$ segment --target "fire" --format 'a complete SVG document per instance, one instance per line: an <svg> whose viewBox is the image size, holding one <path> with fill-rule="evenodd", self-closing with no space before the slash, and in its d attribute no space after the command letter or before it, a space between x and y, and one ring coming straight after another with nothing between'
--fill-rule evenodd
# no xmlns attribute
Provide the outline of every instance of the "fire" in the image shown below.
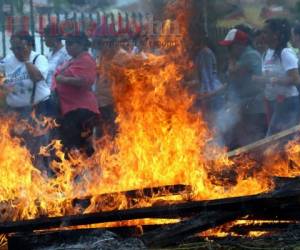
<svg viewBox="0 0 300 250"><path fill-rule="evenodd" d="M213 135L199 112L193 110L194 97L185 89L184 78L189 62L186 56L186 29L188 20L185 10L184 1L173 1L183 6L171 6L177 10L175 15L182 27L181 36L174 39L175 48L161 48L161 55L146 54L146 58L139 55L117 54L111 64L110 74L113 85L113 91L118 114L117 121L119 132L115 138L106 137L95 142L96 152L93 157L87 158L74 151L68 161L61 149L61 143L55 140L47 147L41 149L41 153L46 154L52 149L56 150L58 161L53 161L51 166L56 175L56 178L47 178L32 165L31 156L18 138L12 137L10 131L17 124L13 118L2 116L0 126L0 191L1 221L16 220L34 218L46 215L50 216L68 215L78 213L150 206L156 202L173 201L211 199L254 194L270 190L273 186L271 176L290 176L299 175L299 143L289 143L287 149L288 153L283 156L272 153L272 157L262 157L262 164L258 166L256 162L250 158L241 157L233 161L226 156L226 149L220 148L212 143ZM136 203L130 203L123 191L177 184L183 184L191 187L190 195L182 195L166 197L144 197L137 199ZM87 207L74 206L74 198L90 201ZM103 200L101 194L114 193ZM294 169L290 168L289 159L294 162ZM167 21L165 27L169 27L171 21Z"/></svg>

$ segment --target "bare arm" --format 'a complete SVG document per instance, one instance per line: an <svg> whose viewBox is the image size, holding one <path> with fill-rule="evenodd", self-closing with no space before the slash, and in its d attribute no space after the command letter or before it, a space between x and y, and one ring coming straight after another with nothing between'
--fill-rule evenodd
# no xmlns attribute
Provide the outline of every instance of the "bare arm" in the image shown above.
<svg viewBox="0 0 300 250"><path fill-rule="evenodd" d="M284 85L295 85L300 86L300 77L298 71L298 69L292 69L288 71L287 70L287 75L282 77L273 77L270 79L271 83L275 84Z"/></svg>
<svg viewBox="0 0 300 250"><path fill-rule="evenodd" d="M37 82L43 80L43 77L41 73L37 67L33 64L29 62L25 62L25 65L30 78L33 82Z"/></svg>
<svg viewBox="0 0 300 250"><path fill-rule="evenodd" d="M61 74L59 75L57 75L56 78L57 83L62 84L72 85L73 86L80 87L84 85L84 80L82 78L76 77L71 77L65 76Z"/></svg>

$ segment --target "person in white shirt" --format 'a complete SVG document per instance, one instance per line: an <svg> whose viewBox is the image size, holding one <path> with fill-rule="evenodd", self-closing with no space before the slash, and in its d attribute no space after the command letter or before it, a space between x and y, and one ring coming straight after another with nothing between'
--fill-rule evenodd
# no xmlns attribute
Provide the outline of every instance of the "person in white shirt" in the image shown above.
<svg viewBox="0 0 300 250"><path fill-rule="evenodd" d="M265 97L267 101L267 111L269 123L267 135L268 136L296 125L299 123L300 110L299 93L296 86L300 85L300 77L298 71L298 59L295 53L288 45L291 35L291 28L289 23L286 19L278 18L266 20L263 31L265 43L269 46L263 58L263 77L256 79L265 83Z"/></svg>
<svg viewBox="0 0 300 250"><path fill-rule="evenodd" d="M71 59L71 58L62 42L62 35L60 31L59 26L55 23L50 23L44 30L44 37L46 46L51 50L47 55L48 63L49 64L48 69L48 73L46 79L48 85L52 92L52 96L51 105L49 105L47 112L50 117L57 118L59 115L59 111L58 102L56 104L57 98L55 98L55 94L51 88L54 74L59 67L63 65L67 61Z"/></svg>
<svg viewBox="0 0 300 250"><path fill-rule="evenodd" d="M50 53L46 55L49 63L48 72L46 81L49 86L51 87L53 75L57 68L63 64L67 61L71 59L71 58L67 52L65 47L62 42L62 36L60 33L58 25L54 24L49 24L44 30L44 37L46 46L50 49Z"/></svg>
<svg viewBox="0 0 300 250"><path fill-rule="evenodd" d="M11 40L11 49L13 53L5 57L1 62L1 67L5 74L5 81L2 87L6 93L6 101L8 108L8 110L16 113L20 119L25 119L33 126L35 125L34 120L30 117L33 110L37 118L46 114L50 93L50 89L45 80L48 72L48 62L46 57L34 51L34 38L29 33L21 31L12 35ZM34 164L40 168L44 168L43 159L38 156L40 146L46 144L47 140L45 136L36 136L26 131L13 131L23 138L27 147L35 159Z"/></svg>
<svg viewBox="0 0 300 250"><path fill-rule="evenodd" d="M34 46L34 41L32 35L31 37L28 33L20 32L11 36L11 49L13 53L5 57L2 61L2 67L4 71L6 80L5 81L4 87L8 93L6 99L7 104L10 108L21 111L27 110L31 112L32 106L40 104L49 98L50 93L50 89L46 83L45 79L46 79L48 71L48 62L46 57L37 53L33 50ZM37 112L40 111L38 108Z"/></svg>

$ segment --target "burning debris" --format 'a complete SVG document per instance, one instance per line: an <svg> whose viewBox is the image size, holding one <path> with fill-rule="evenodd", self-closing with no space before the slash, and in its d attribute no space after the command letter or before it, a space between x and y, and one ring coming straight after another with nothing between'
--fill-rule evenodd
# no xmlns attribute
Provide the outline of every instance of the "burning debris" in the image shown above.
<svg viewBox="0 0 300 250"><path fill-rule="evenodd" d="M60 141L53 141L49 146L41 148L40 152L45 155L55 152L55 159L50 163L54 178L48 178L32 164L32 157L19 138L13 137L10 131L13 126L15 130L30 129L27 125L19 124L11 117L2 116L0 142L0 233L18 233L9 237L8 244L11 249L26 245L28 239L33 249L73 249L78 248L101 249L142 249L146 247L162 247L177 244L198 233L208 234L207 230L234 221L242 219L247 220L288 221L297 225L299 220L299 179L288 179L300 175L299 140L295 138L283 147L282 139L299 132L299 126L232 152L228 152L213 143L214 133L203 119L203 115L194 109L195 97L190 94L186 83L190 62L186 55L186 48L189 44L187 28L191 17L187 15L192 7L184 1L172 1L168 10L180 25L182 36L166 37L162 34L159 38L162 44L173 44L177 46L160 48L160 54L156 55L148 51L138 54L132 54L122 51L114 56L107 72L113 84L113 94L118 114L117 118L118 132L114 138L106 136L94 142L96 151L92 157L87 157L74 150L70 155L64 155ZM282 223L258 226L253 223L246 226L235 225L225 230L247 234L258 229L273 230L286 226ZM135 232L128 236L134 238L125 240L113 233L101 229L109 226L113 228L129 226L142 229L138 236ZM97 223L103 223L92 226L97 228L84 233L76 230L67 233L43 232L37 231L57 228L88 227ZM40 244L42 239L49 237L52 241L57 235L64 236L62 241L55 239L53 244L45 239L44 245ZM44 121L35 132L42 133L44 128L50 122ZM170 29L171 19L164 22L164 29ZM275 143L279 143L275 150L265 147ZM279 181L274 181L274 176L290 178ZM154 224L155 228L147 232L147 224ZM251 152L259 149L260 153L252 157ZM29 235L28 231L36 231Z"/></svg>

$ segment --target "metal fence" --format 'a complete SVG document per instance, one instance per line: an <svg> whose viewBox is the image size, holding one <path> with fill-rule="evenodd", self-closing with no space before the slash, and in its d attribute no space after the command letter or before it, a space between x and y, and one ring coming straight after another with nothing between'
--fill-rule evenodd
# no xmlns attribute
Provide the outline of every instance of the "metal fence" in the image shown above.
<svg viewBox="0 0 300 250"><path fill-rule="evenodd" d="M47 53L48 49L45 45L43 37L43 29L50 23L56 23L66 27L68 26L68 22L76 23L78 27L89 35L93 34L97 27L105 27L105 29L115 32L133 32L139 30L151 21L155 23L151 15L138 12L127 13L112 13L96 12L92 13L66 12L64 13L51 13L35 15L13 16L2 16L2 21L0 33L2 44L0 47L0 57L4 57L6 54L11 53L9 48L10 46L10 38L12 33L17 30L22 30L31 31L35 38L36 51L43 54ZM207 32L212 41L217 41L223 38L229 29L223 28L219 28L213 27Z"/></svg>
<svg viewBox="0 0 300 250"><path fill-rule="evenodd" d="M84 31L89 35L93 34L97 27L104 26L106 30L115 31L119 31L123 30L125 32L134 31L131 29L140 29L146 21L147 15L140 13L107 13L97 12L88 14L75 12L69 13L66 12L62 14L51 13L30 17L30 15L18 16L6 16L2 17L2 22L0 34L1 36L2 46L0 46L0 56L4 56L11 51L9 51L9 41L11 34L18 30L29 31L35 36L36 51L43 54L48 51L43 38L43 29L50 23L56 23L60 25L60 27L67 28L70 23L75 23L80 30Z"/></svg>

